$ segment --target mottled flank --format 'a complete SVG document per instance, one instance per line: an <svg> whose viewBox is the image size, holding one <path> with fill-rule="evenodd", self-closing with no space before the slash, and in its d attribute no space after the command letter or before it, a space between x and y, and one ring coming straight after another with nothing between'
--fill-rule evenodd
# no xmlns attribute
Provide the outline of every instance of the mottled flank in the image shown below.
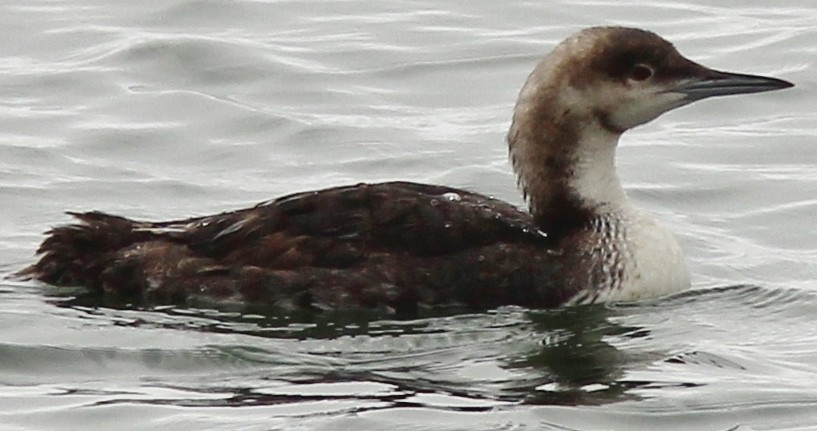
<svg viewBox="0 0 817 431"><path fill-rule="evenodd" d="M570 294L553 282L557 268L546 239L533 224L530 216L510 205L483 196L450 188L401 182L370 185L362 184L288 196L248 209L201 218L161 223L139 222L97 212L73 214L81 223L55 228L39 250L43 258L23 273L52 284L89 286L99 291L130 295L149 303L182 303L191 299L261 303L290 307L334 308L352 306L378 307L407 312L418 306L459 304L468 307L488 307L499 303L546 307L562 304Z"/></svg>

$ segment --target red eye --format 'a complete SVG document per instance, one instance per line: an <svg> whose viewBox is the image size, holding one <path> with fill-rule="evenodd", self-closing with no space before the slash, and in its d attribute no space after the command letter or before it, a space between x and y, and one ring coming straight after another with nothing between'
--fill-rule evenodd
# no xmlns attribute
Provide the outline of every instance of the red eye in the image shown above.
<svg viewBox="0 0 817 431"><path fill-rule="evenodd" d="M637 81L644 81L648 79L653 75L653 71L648 67L644 65L636 65L630 72L630 78Z"/></svg>

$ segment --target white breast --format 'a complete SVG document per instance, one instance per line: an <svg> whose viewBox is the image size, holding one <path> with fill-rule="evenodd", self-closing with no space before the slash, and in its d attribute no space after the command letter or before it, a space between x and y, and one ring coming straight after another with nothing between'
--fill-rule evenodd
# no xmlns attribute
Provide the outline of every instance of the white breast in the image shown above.
<svg viewBox="0 0 817 431"><path fill-rule="evenodd" d="M690 285L689 275L680 247L672 234L649 216L628 206L604 217L605 222L598 225L603 232L596 232L602 243L595 242L594 250L589 255L592 259L613 260L595 268L601 268L602 272L613 271L595 278L596 282L602 281L601 285L588 286L585 291L580 292L567 304L577 304L595 302L632 301L663 296L687 289ZM595 262L585 262L589 267Z"/></svg>
<svg viewBox="0 0 817 431"><path fill-rule="evenodd" d="M623 244L616 244L624 249L624 276L618 289L610 289L599 296L598 301L632 301L662 296L687 289L690 285L690 278L680 246L670 231L662 226L651 217L643 212L635 210L624 219L625 226Z"/></svg>

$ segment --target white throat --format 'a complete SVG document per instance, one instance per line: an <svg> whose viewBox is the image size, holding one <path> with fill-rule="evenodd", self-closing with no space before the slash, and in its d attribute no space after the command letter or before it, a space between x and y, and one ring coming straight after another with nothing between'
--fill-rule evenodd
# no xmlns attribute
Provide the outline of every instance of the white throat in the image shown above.
<svg viewBox="0 0 817 431"><path fill-rule="evenodd" d="M579 302L591 299L595 301L623 300L627 301L670 293L685 289L689 286L689 277L681 249L672 234L646 213L636 208L628 198L619 180L615 166L615 154L620 135L596 126L586 128L580 137L576 152L576 166L569 186L573 188L579 199L594 210L605 221L596 226L602 229L594 233L599 238L607 238L594 246L617 256L622 269L622 276L615 288L597 290L594 297L578 296L575 300Z"/></svg>
<svg viewBox="0 0 817 431"><path fill-rule="evenodd" d="M583 130L579 137L579 142L576 146L575 164L572 176L568 181L568 186L572 188L578 198L589 206L604 210L615 211L630 210L632 207L618 177L615 164L615 154L619 139L621 135L607 130L595 124L594 126Z"/></svg>

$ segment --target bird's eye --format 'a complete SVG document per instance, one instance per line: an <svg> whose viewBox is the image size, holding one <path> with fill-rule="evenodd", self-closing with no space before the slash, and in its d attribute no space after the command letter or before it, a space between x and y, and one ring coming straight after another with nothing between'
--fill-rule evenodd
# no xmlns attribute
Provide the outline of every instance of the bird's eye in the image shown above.
<svg viewBox="0 0 817 431"><path fill-rule="evenodd" d="M631 70L629 75L632 80L639 81L644 81L650 78L653 74L653 70L647 66L640 64L634 66Z"/></svg>

